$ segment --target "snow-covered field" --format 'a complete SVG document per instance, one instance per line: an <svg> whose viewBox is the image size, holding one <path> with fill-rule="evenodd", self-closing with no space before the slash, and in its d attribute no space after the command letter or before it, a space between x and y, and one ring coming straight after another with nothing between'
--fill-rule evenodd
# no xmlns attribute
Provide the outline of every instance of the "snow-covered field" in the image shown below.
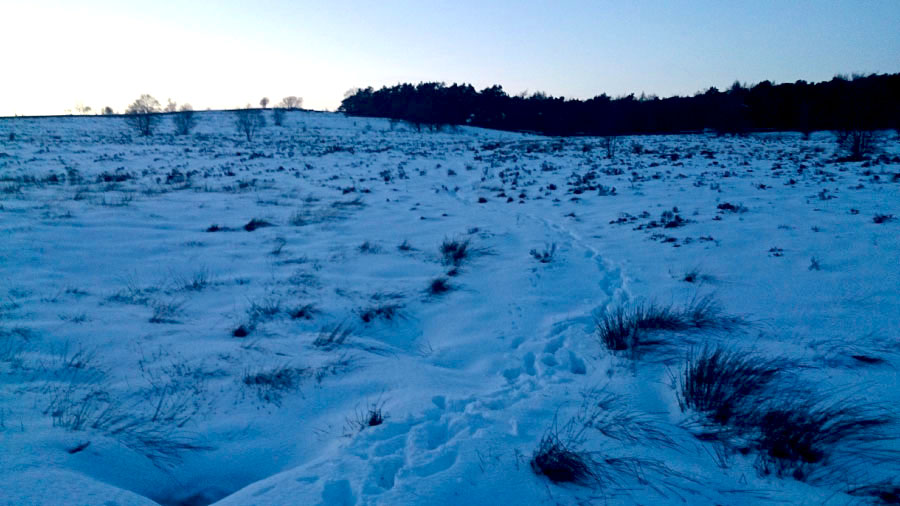
<svg viewBox="0 0 900 506"><path fill-rule="evenodd" d="M151 138L139 138L118 118L0 119L0 503L5 504L383 504L855 504L890 500L900 463L893 421L900 398L900 219L900 147L887 133L876 162L836 163L833 134L767 134L733 138L704 135L625 138L611 161L597 138L557 139L464 128L435 134L384 121L305 112L289 113L284 127L268 126L249 144L236 133L229 113L201 113L198 128L190 137L173 136L167 119ZM702 414L681 406L678 383L687 359L715 346L784 366L773 402L853 407L879 413L879 423L821 444L826 453L814 462L782 466L751 433L713 430ZM716 298L720 325L652 333L654 344L613 352L598 338L597 318L642 302L681 308L708 295ZM548 434L582 455L594 472L580 483L556 483L533 469L533 454Z"/></svg>

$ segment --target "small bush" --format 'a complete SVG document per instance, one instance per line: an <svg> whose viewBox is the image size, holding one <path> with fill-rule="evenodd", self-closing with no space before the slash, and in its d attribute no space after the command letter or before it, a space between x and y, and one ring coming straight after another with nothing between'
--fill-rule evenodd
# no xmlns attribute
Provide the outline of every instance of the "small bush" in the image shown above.
<svg viewBox="0 0 900 506"><path fill-rule="evenodd" d="M671 211L664 211L661 215L660 222L664 228L678 228L683 226L689 221L682 218L678 213L676 208Z"/></svg>
<svg viewBox="0 0 900 506"><path fill-rule="evenodd" d="M188 103L181 106L180 110L172 115L172 120L175 127L175 131L177 135L188 135L196 124L196 119L194 115L194 111Z"/></svg>
<svg viewBox="0 0 900 506"><path fill-rule="evenodd" d="M845 154L844 161L862 161L869 155L875 151L876 138L874 132L866 130L846 130L837 132L837 142L839 149Z"/></svg>
<svg viewBox="0 0 900 506"><path fill-rule="evenodd" d="M261 110L251 108L249 104L243 109L239 109L235 111L235 125L239 133L243 134L248 142L251 142L253 137L259 130L265 126L265 119Z"/></svg>
<svg viewBox="0 0 900 506"><path fill-rule="evenodd" d="M142 95L126 109L124 118L127 123L138 131L141 136L148 136L152 135L153 129L159 120L159 113L161 109L160 103L154 98L147 94Z"/></svg>

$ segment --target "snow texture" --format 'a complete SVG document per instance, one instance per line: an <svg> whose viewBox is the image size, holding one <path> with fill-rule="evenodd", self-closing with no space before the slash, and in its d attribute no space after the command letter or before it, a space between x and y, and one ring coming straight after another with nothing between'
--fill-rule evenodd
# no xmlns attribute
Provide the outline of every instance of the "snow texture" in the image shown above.
<svg viewBox="0 0 900 506"><path fill-rule="evenodd" d="M680 408L674 378L691 352L715 344L794 363L791 381L837 399L884 404L893 415L900 400L900 236L897 219L874 220L875 215L900 217L899 144L886 132L876 159L861 163L836 163L834 137L825 131L805 140L793 133L722 137L695 135L622 138L612 160L595 137L560 139L466 128L427 133L382 120L292 110L281 127L267 126L249 143L236 130L229 112L198 113L199 125L190 136L175 136L167 119L152 137L138 137L119 117L0 119L0 504L200 505L539 504L847 504L878 500L855 490L897 477L896 441L878 440L872 452L828 459L803 478L761 472L758 455L696 437L697 414ZM744 325L657 334L665 345L635 353L610 352L598 339L594 320L605 311L642 301L679 307L708 294L716 298L723 314L741 318ZM555 428L562 436L581 423L577 444L601 470L589 484L554 484L529 464L543 436ZM599 405L613 422L603 432L583 422Z"/></svg>

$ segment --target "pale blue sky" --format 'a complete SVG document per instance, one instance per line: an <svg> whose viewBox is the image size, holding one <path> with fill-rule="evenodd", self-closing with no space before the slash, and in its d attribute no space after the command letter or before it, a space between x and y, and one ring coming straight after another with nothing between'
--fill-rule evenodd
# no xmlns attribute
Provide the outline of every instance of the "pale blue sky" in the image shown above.
<svg viewBox="0 0 900 506"><path fill-rule="evenodd" d="M348 88L423 81L470 82L478 88L498 83L511 93L539 91L584 99L602 93L690 94L713 85L723 89L734 82L826 80L838 73L900 72L900 0L757 0L741 2L727 0L537 1L450 1L402 0L313 2L273 0L252 2L168 0L137 2L124 0L24 1L0 0L0 114L59 114L80 102L97 110L107 104L120 111L141 93L150 93L164 103L168 97L199 109L241 106L267 96L276 102L285 95L302 95L306 108L335 109Z"/></svg>

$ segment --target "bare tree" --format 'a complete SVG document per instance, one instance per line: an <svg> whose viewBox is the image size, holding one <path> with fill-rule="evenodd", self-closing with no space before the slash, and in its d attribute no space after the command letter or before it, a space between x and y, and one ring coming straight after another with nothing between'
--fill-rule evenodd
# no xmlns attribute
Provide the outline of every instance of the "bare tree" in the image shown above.
<svg viewBox="0 0 900 506"><path fill-rule="evenodd" d="M143 136L147 136L152 135L152 131L159 118L160 106L159 102L154 98L148 94L143 94L125 110L125 119L127 123L133 127Z"/></svg>
<svg viewBox="0 0 900 506"><path fill-rule="evenodd" d="M265 109L269 103L269 98L267 97L263 97L260 101L259 103L262 108Z"/></svg>
<svg viewBox="0 0 900 506"><path fill-rule="evenodd" d="M865 160L866 156L874 152L876 140L874 132L870 130L856 129L850 130L842 130L837 132L837 141L840 149L846 153L846 159L849 161L860 161Z"/></svg>
<svg viewBox="0 0 900 506"><path fill-rule="evenodd" d="M165 108L165 112L169 113L176 112L178 108L177 107L177 103L170 98L168 99L167 100L167 104Z"/></svg>
<svg viewBox="0 0 900 506"><path fill-rule="evenodd" d="M283 98L279 106L285 109L292 110L300 109L302 107L302 103L303 99L299 97L293 96L288 96Z"/></svg>
<svg viewBox="0 0 900 506"><path fill-rule="evenodd" d="M196 124L196 119L194 116L194 110L190 104L183 104L178 112L174 113L172 117L176 132L177 135L187 135Z"/></svg>
<svg viewBox="0 0 900 506"><path fill-rule="evenodd" d="M252 141L252 137L259 129L265 126L265 120L261 110L253 108L248 104L245 108L236 110L235 124L238 131L246 136L248 142Z"/></svg>
<svg viewBox="0 0 900 506"><path fill-rule="evenodd" d="M615 135L608 135L601 138L601 146L605 149L607 157L611 159L614 158L616 150L618 146L619 142L619 137Z"/></svg>

